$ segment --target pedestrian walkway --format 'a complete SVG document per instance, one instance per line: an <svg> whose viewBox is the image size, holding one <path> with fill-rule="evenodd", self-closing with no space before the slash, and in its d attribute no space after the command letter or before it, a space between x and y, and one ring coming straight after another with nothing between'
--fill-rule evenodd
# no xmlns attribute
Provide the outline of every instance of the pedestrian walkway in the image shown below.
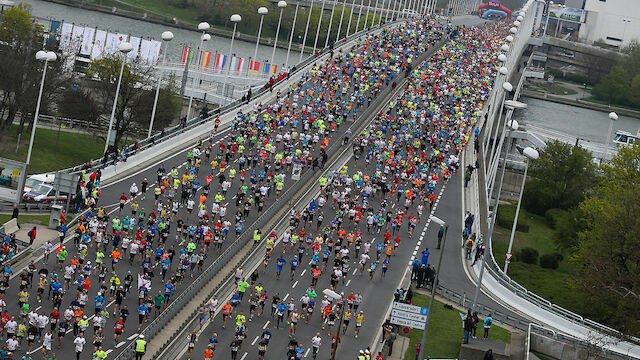
<svg viewBox="0 0 640 360"><path fill-rule="evenodd" d="M540 306L544 299L539 298L540 304L534 303L517 294L513 290L506 287L501 279L495 276L491 268L491 264L487 263L483 277L482 290L490 297L508 309L527 318L531 321L551 328L590 343L595 339L600 343L605 343L604 348L634 357L640 358L640 346L613 338L603 341L607 336L589 327L570 320L563 316L550 310L550 305ZM473 172L469 183L464 192L463 213L468 212L477 216L478 220L474 222L471 231L483 235L486 224L485 219L486 210L480 208L480 200L482 193L479 188L482 184L479 179L482 167ZM465 250L464 245L461 249L465 270L471 277L476 284L478 280L482 261L465 260ZM476 155L470 147L465 153L464 164L475 164ZM487 262L494 262L492 254L487 254ZM480 243L480 246L487 246L487 251L491 251L491 244ZM482 149L480 145L478 157L482 158ZM473 244L477 249L478 243ZM576 313L572 315L579 317Z"/></svg>

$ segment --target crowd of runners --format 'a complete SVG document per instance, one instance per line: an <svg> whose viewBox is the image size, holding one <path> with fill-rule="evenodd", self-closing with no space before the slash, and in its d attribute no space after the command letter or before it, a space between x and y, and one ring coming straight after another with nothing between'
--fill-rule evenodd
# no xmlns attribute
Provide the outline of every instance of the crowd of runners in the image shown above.
<svg viewBox="0 0 640 360"><path fill-rule="evenodd" d="M383 279L390 268L401 266L408 260L393 258L403 242L410 242L416 228L433 207L437 190L458 170L460 153L465 144L473 140L476 125L483 119L482 107L489 94L497 66L496 53L506 29L505 24L497 23L475 28L459 28L451 32L452 40L426 63L411 72L410 80L403 94L377 115L369 128L352 139L353 157L346 165L319 178L322 193L302 209L290 211L288 228L281 234L261 234L258 230L254 235L257 243L266 235L264 260L261 266L249 275L240 268L235 275L237 289L228 302L222 302L214 297L201 312L201 331L194 331L189 338L187 357L211 359L222 344L230 347L231 359L236 359L241 348L253 355L243 342L252 326L260 335L254 341L258 359L264 358L273 335L282 336L288 333L289 339L286 349L278 348L272 351L279 355L286 352L288 359L300 359L310 352L315 359L321 345L328 343L332 352L337 343L336 332L357 338L366 318L361 291L348 286L350 277L359 276L374 281ZM305 274L301 296L282 297L280 290L288 289L300 273ZM295 336L298 326L312 327L315 336L303 340ZM357 354L359 360L382 358L382 354L373 355L368 348ZM341 295L337 300L324 294L318 284L324 281L329 289ZM414 260L414 267L428 266L428 255ZM206 311L213 323L213 336L202 325L206 323ZM264 283L274 279L284 284L268 290ZM207 345L203 354L194 353L198 341ZM231 323L235 332L219 335ZM219 323L213 321L216 311L222 314ZM377 326L378 319L374 319L372 326ZM414 242L403 246L413 248Z"/></svg>
<svg viewBox="0 0 640 360"><path fill-rule="evenodd" d="M432 18L388 28L362 39L346 52L339 51L316 66L270 104L255 103L252 113L237 115L227 136L217 135L219 120L208 141L198 142L188 153L184 165L168 169L159 166L156 177L133 184L114 206L99 203L99 177L95 173L82 175L90 209L73 231L73 242L62 242L67 230L62 223L59 241L47 241L42 259L33 260L23 272L17 273L6 264L0 284L0 326L7 340L0 351L0 359L37 358L53 359L68 347L78 359L103 359L137 335L149 320L158 315L189 278L199 275L202 268L282 194L294 164L313 169L325 167L329 142L350 141L354 155L347 165L320 176L321 194L302 210L291 209L289 228L283 234L252 232L255 243L265 247L264 268L248 274L240 267L235 274L237 290L228 302L214 298L200 311L201 327L210 316L214 329L205 336L208 342L204 353L192 353L203 333L195 332L189 338L189 357L213 359L220 332L233 335L226 340L233 360L242 346L249 325L257 317L273 317L275 329L265 328L256 349L259 360L265 357L271 337L285 327L290 339L286 352L289 359L300 359L309 348L315 358L322 344L337 344L335 330L357 337L366 320L360 291L347 286L349 276L365 276L372 280L383 278L392 265L398 267L409 259L396 260L393 255L414 232L434 204L436 188L446 182L459 167L458 154L472 135L496 72L495 54L506 29L501 22L477 28L443 28ZM351 134L344 123L354 121L382 89L406 74L411 79L399 98L392 100L362 134ZM262 285L261 277L273 276L284 283L305 270L309 284L300 299L286 299ZM427 63L413 68L410 60L447 34L453 39ZM302 322L319 330L313 338L296 341L296 329ZM323 295L316 285L323 280L343 298L335 300ZM219 311L221 322L212 322ZM360 356L373 358L366 350ZM139 315L130 320L130 311Z"/></svg>

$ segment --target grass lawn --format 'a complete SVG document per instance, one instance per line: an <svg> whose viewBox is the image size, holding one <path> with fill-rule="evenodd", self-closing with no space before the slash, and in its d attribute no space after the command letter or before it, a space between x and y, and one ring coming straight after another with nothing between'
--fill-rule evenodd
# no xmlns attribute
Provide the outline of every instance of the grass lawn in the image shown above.
<svg viewBox="0 0 640 360"><path fill-rule="evenodd" d="M582 295L570 286L577 270L574 264L569 261L570 254L561 252L564 258L557 269L545 269L536 264L528 264L517 261L509 263L508 275L516 282L538 295L566 309L588 316L593 316L593 307L586 303ZM558 252L553 238L554 230L548 224L544 217L529 213L521 207L521 214L525 216L529 225L529 233L524 233L516 230L513 246L514 252L526 247L531 247L537 250L540 256ZM506 229L496 224L492 241L493 253L499 266L503 268L508 246L511 229Z"/></svg>
<svg viewBox="0 0 640 360"><path fill-rule="evenodd" d="M18 218L18 223L31 223L43 225L48 225L49 220L50 216L49 214L35 215L24 215L20 214ZM0 214L0 225L4 224L11 219L11 214Z"/></svg>
<svg viewBox="0 0 640 360"><path fill-rule="evenodd" d="M603 107L609 108L610 106L610 105L607 101L603 100L597 99L596 98L591 96L592 97L587 97L580 100L582 100L601 105L603 105ZM635 111L640 111L640 108L628 107L630 106L615 104L611 104L612 107L613 106L618 107Z"/></svg>
<svg viewBox="0 0 640 360"><path fill-rule="evenodd" d="M553 84L545 83L544 84L540 84L539 87L552 94L559 95L574 95L578 92L570 88L562 86L562 85L554 83Z"/></svg>
<svg viewBox="0 0 640 360"><path fill-rule="evenodd" d="M173 6L162 1L152 0L125 0L123 1L143 8L153 12L158 16L163 16L171 18L174 17L182 21L194 24L198 23L197 13L195 7L188 7L184 8ZM141 8L133 11L142 12Z"/></svg>
<svg viewBox="0 0 640 360"><path fill-rule="evenodd" d="M443 303L436 300L434 306L425 349L425 356L429 356L432 358L457 358L459 354L463 336L462 323L458 310L449 310L444 308ZM423 330L412 329L407 336L410 338L410 344L408 350L405 355L405 360L415 360L415 346L422 341ZM494 324L491 329L489 338L498 341L506 343L510 343L510 332ZM425 295L415 293L411 304L424 307L428 306L430 297ZM481 327L478 331L482 332ZM485 320L481 317L481 321Z"/></svg>
<svg viewBox="0 0 640 360"><path fill-rule="evenodd" d="M56 130L37 128L35 137L29 173L42 173L66 168L81 164L89 160L98 158L102 156L104 148L104 140L97 137L85 134L61 131L58 139L58 131ZM16 136L17 125L12 125L8 135L3 138L3 142L0 145L0 157L26 162L30 133L25 129L18 152L16 151L17 134Z"/></svg>

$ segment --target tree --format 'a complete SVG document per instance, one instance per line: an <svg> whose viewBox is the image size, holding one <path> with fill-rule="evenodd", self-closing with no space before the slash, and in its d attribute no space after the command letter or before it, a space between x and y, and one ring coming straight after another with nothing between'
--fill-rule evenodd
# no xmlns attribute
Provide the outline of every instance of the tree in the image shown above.
<svg viewBox="0 0 640 360"><path fill-rule="evenodd" d="M562 251L570 250L573 253L578 247L579 243L578 234L586 226L583 212L581 212L579 207L576 207L560 213L556 217L555 225L554 240L558 249Z"/></svg>
<svg viewBox="0 0 640 360"><path fill-rule="evenodd" d="M629 92L630 84L629 75L625 69L620 65L614 65L612 68L610 73L602 79L602 81L594 87L593 94L598 98L607 101L612 104L621 104L626 101Z"/></svg>
<svg viewBox="0 0 640 360"><path fill-rule="evenodd" d="M180 97L176 95L178 92L177 84L174 76L170 76L167 80L166 85L160 89L154 121L154 129L161 129L167 127L176 117L180 113L182 105ZM132 109L137 122L145 128L149 126L155 95L155 91L145 91L141 96L140 100L137 106Z"/></svg>
<svg viewBox="0 0 640 360"><path fill-rule="evenodd" d="M96 122L100 114L98 105L93 97L88 91L70 89L65 91L59 105L60 110L63 116L74 119L80 119L92 122Z"/></svg>
<svg viewBox="0 0 640 360"><path fill-rule="evenodd" d="M575 278L577 288L590 295L590 302L602 304L603 311L602 318L606 318L618 329L627 334L637 335L640 331L640 317L637 311L637 305L640 298L640 145L636 144L632 147L621 147L610 163L601 167L603 174L602 180L590 197L580 204L580 209L585 215L585 226L579 234L579 251L573 259L579 268L579 276Z"/></svg>
<svg viewBox="0 0 640 360"><path fill-rule="evenodd" d="M19 110L22 114L18 131L21 135L26 125L32 126L34 113L43 69L43 63L35 59L35 53L42 49L43 37L43 31L42 26L36 24L31 17L31 5L19 2L18 6L4 11L0 25L0 90L2 97L0 104L0 114L4 114L6 109L7 116L0 120L0 142L7 133ZM41 106L41 113L46 113L48 105L57 94L57 90L73 75L62 71L63 58L58 61L49 63L46 77Z"/></svg>
<svg viewBox="0 0 640 360"><path fill-rule="evenodd" d="M125 133L132 129L137 125L149 125L151 109L157 80L153 75L154 69L138 60L125 62L115 115L114 123L115 137L115 144L119 143ZM115 53L113 56L93 61L88 68L86 73L89 78L94 77L99 81L96 90L101 94L100 98L105 99L102 105L102 113L110 115L122 63L122 59ZM180 110L180 106L176 106L176 100L170 94L175 94L175 82L171 81L169 86L164 86L162 93L164 98L159 99L159 107L155 115L160 121L159 125L165 124L176 117ZM163 104L162 99L167 100L168 104Z"/></svg>
<svg viewBox="0 0 640 360"><path fill-rule="evenodd" d="M578 146L573 146L557 140L548 140L543 154L539 159L530 162L530 178L527 182L523 199L523 205L527 210L540 215L544 215L546 211L553 208L568 209L576 206L585 198L585 194L591 191L597 180L596 167L592 160L592 154L587 150Z"/></svg>

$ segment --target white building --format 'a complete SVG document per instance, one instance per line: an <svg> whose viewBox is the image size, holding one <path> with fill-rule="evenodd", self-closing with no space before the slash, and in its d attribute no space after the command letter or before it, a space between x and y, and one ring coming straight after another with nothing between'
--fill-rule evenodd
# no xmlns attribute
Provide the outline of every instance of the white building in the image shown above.
<svg viewBox="0 0 640 360"><path fill-rule="evenodd" d="M584 6L586 13L586 22L580 25L579 38L584 41L590 43L597 41L604 41L606 44L619 47L627 45L633 39L640 41L640 0L586 0Z"/></svg>

